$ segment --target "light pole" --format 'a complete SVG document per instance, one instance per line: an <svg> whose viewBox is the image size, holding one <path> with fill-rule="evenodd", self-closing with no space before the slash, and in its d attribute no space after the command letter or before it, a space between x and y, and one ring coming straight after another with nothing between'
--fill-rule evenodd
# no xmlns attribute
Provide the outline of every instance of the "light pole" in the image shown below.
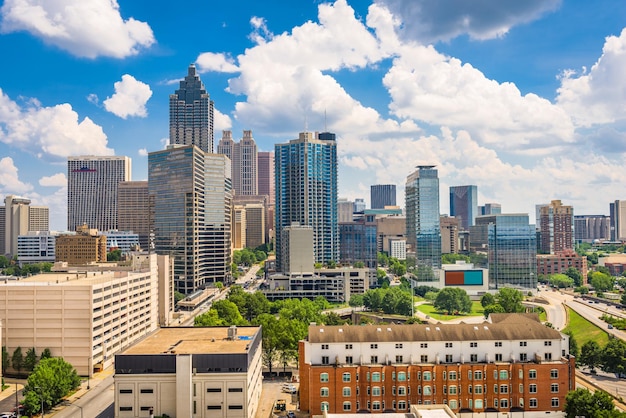
<svg viewBox="0 0 626 418"><path fill-rule="evenodd" d="M74 406L75 406L80 409L80 412L81 418L83 418L83 407L80 406L76 404L71 404Z"/></svg>

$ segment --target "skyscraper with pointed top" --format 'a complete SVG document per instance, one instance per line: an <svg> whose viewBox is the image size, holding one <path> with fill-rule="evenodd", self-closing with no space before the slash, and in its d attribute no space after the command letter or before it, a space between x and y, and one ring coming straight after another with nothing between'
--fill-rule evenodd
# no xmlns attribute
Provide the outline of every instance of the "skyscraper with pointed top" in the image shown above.
<svg viewBox="0 0 626 418"><path fill-rule="evenodd" d="M170 144L195 145L205 152L213 153L214 133L214 104L206 90L204 85L196 73L195 64L190 64L187 76L180 83L179 88L170 97Z"/></svg>

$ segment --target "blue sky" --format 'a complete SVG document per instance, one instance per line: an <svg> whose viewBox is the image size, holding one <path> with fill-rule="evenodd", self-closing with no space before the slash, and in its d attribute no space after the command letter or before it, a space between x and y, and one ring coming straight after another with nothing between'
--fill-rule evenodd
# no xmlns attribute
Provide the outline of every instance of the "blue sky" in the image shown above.
<svg viewBox="0 0 626 418"><path fill-rule="evenodd" d="M66 158L70 155L126 155L132 158L134 180L147 179L147 153L162 149L168 136L168 98L191 63L195 63L217 109L215 142L229 128L237 139L250 128L261 150L272 150L276 142L286 142L305 129L336 131L338 138L340 197L369 199L370 184L397 183L399 202L403 202L404 180L417 164L437 164L441 181L441 213L448 212L448 186L477 184L480 204L498 201L506 212L528 212L534 220L534 205L557 199L574 206L576 214L608 214L609 201L626 198L626 30L626 2L619 0L528 0L520 3L497 0L429 0L246 1L230 2L139 0L4 0L0 10L0 196L18 193L51 208L51 229L66 228Z"/></svg>

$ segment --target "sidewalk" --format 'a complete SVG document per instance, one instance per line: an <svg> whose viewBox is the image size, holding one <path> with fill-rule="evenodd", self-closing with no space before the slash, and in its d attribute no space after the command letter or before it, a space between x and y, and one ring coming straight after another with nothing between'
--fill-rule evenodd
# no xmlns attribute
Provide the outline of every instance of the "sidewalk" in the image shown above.
<svg viewBox="0 0 626 418"><path fill-rule="evenodd" d="M17 384L17 389L15 382L11 383L6 382L8 383L4 383L9 386L4 390L0 392L0 400L4 400L10 397L15 397L16 390L17 391L19 391L23 389L24 385L20 383Z"/></svg>

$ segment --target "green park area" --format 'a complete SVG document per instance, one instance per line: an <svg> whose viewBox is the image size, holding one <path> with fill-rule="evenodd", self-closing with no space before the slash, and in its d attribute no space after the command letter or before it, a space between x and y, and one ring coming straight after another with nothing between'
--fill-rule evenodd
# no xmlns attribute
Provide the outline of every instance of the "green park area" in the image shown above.
<svg viewBox="0 0 626 418"><path fill-rule="evenodd" d="M463 317L478 316L484 316L484 309L478 301L474 301L472 304L472 308L470 313L460 313L456 315L448 315L444 312L438 311L433 304L429 303L420 304L416 306L416 309L424 314L429 315L432 319L444 321L458 319Z"/></svg>
<svg viewBox="0 0 626 418"><path fill-rule="evenodd" d="M576 312L569 308L567 308L567 313L569 318L569 322L566 328L562 329L564 333L571 333L576 339L580 348L588 341L595 341L602 347L608 343L608 335L604 330L585 319Z"/></svg>

